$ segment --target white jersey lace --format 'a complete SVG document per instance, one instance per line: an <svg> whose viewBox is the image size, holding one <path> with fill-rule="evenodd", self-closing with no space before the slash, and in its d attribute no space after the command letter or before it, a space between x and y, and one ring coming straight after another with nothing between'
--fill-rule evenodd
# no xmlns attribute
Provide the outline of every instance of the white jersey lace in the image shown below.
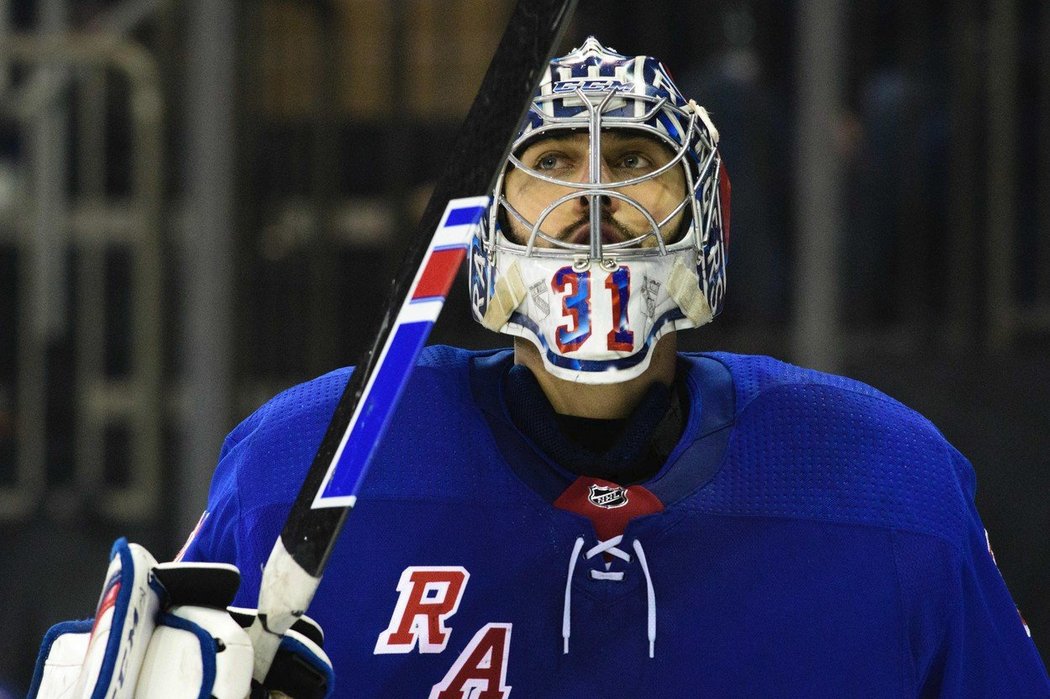
<svg viewBox="0 0 1050 699"><path fill-rule="evenodd" d="M631 545L642 571L646 584L647 606L647 636L649 644L649 657L654 658L656 630L656 598L651 576L643 547L639 539L634 539ZM570 558L564 596L563 617L562 623L563 653L569 653L569 640L571 633L571 602L573 578L576 566L585 543L583 537L577 537ZM589 560L600 554L606 554L629 563L633 560L630 554L619 547L623 540L622 534L603 541L599 540L597 544L583 552L584 559ZM610 571L611 561L606 561L606 571L591 569L590 574L592 579L618 582L623 580L624 571Z"/></svg>

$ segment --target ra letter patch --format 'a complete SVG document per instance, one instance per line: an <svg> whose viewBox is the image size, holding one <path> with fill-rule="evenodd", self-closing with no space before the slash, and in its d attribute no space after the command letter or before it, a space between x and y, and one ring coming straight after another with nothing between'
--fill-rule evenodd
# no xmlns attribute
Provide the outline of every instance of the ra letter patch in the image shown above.
<svg viewBox="0 0 1050 699"><path fill-rule="evenodd" d="M445 621L457 611L470 574L461 566L449 567L413 566L404 569L397 586L399 597L387 629L380 633L374 650L374 654L402 654L411 652L418 646L419 653L441 653L447 645L451 632L445 625Z"/></svg>

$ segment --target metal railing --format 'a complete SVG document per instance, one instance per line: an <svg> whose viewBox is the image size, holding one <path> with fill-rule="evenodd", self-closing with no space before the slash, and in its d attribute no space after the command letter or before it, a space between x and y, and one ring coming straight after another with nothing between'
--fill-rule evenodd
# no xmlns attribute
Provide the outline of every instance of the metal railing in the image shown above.
<svg viewBox="0 0 1050 699"><path fill-rule="evenodd" d="M1036 147L1036 172L1021 173L1017 165L1022 135L1019 130L1024 102L1021 97L1022 43L1020 39L1021 6L1018 0L1000 0L991 4L986 27L987 62L986 69L988 149L987 160L987 258L989 325L987 344L991 351L1006 351L1023 332L1050 332L1050 210L1046 196L1038 196L1030 218L1035 224L1034 256L1040 261L1030 266L1032 297L1029 303L1018 302L1022 276L1020 254L1021 223L1019 195L1022 177L1034 177L1044 193L1050 181L1050 138L1046 129L1047 109L1050 104L1050 66L1040 61L1036 81L1041 118L1038 138L1025 142L1025 147ZM1042 40L1036 44L1044 47L1050 37L1050 6L1042 3L1039 31Z"/></svg>
<svg viewBox="0 0 1050 699"><path fill-rule="evenodd" d="M153 58L139 46L104 35L6 35L0 45L0 66L24 70L25 78L18 86L6 82L1 113L15 123L20 139L35 134L21 166L34 173L23 181L25 191L3 218L12 225L8 239L19 259L15 419L15 469L0 492L0 520L22 519L38 509L45 499L57 498L63 509L72 501L118 521L143 521L156 512L161 478L161 292L160 219L162 188L162 98ZM118 78L127 84L126 114L130 132L130 187L127 196L107 196L103 182L107 152L104 141L107 89ZM121 372L107 371L107 312L107 255L116 250L127 257L128 364ZM55 436L48 433L45 405L56 390L59 400L73 401L72 483L57 491L48 481L47 441ZM74 386L50 386L45 356L54 337L66 329L72 334ZM67 191L66 125L76 113L74 141L79 148L74 191ZM130 465L118 478L107 472L106 463L115 457L106 441L121 445L119 459ZM58 300L64 298L70 287L75 299L75 317L69 318ZM76 252L75 275L61 264L71 250Z"/></svg>
<svg viewBox="0 0 1050 699"><path fill-rule="evenodd" d="M1050 185L1050 129L1045 128L1050 97L1050 3L1038 6L1038 24L1025 27L1019 0L951 0L942 19L948 48L942 79L947 102L935 107L944 110L946 199L943 210L933 210L924 193L898 188L897 255L904 260L897 279L887 279L881 293L897 295L901 310L892 325L871 329L841 327L837 319L844 309L842 269L835 247L856 233L843 224L843 172L831 179L829 164L802 157L795 169L798 249L792 334L796 361L834 370L846 357L865 357L873 348L902 344L907 352L923 353L934 339L955 354L980 351L998 355L1014 350L1026 336L1050 333L1050 197L1034 194ZM846 63L857 47L827 51L823 45L836 43L830 37L816 33L817 19L806 15L809 4L798 9L799 101L796 138L804 146L817 135L826 158L835 145L816 115L846 109L845 102L817 104L807 93L829 88L816 63L828 68ZM939 51L922 32L897 37L897 46L879 46L884 55L904 54L897 68L910 80L921 72L915 55ZM897 157L897 180L915 186L915 162L925 154L913 152L907 142ZM935 232L914 227L926 214L945 220L943 241L935 243ZM917 239L943 247L923 260L915 258ZM848 5L840 0L827 0L819 18L845 11ZM944 287L943 313L933 314L936 277ZM845 24L838 27L839 43L849 35ZM824 181L825 191L813 191L812 180ZM838 216L836 227L814 225ZM929 262L937 257L944 270L929 269ZM847 78L840 73L836 79L841 95ZM1026 47L1039 46L1038 55L1025 56ZM1036 100L1023 100L1026 90L1037 93ZM1034 124L1038 133L1021 129L1023 124ZM922 15L918 5L900 4Z"/></svg>

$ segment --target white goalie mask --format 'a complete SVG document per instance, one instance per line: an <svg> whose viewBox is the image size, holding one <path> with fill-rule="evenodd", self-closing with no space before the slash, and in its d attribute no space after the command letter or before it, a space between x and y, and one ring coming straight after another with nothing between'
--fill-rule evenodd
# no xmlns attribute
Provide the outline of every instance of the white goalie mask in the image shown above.
<svg viewBox="0 0 1050 699"><path fill-rule="evenodd" d="M525 338L537 346L547 371L562 379L591 384L621 382L637 376L647 369L655 343L667 332L704 325L720 312L725 288L725 264L729 224L729 181L717 150L718 134L703 107L684 99L661 64L649 56L629 57L613 52L591 37L579 48L550 63L495 186L487 216L471 247L470 290L474 317L488 329ZM640 174L627 173L625 180L602 179L611 170L603 164L602 138L612 132L655 139L671 157ZM523 152L541 139L586 134L586 167L567 180L521 161ZM684 196L668 211L650 212L628 189L677 171L684 177ZM507 176L515 169L515 178L526 176L556 187L557 194L530 219L508 201ZM548 223L554 212L575 205L585 212L580 235L567 236ZM609 236L609 201L639 224L632 230L613 221L623 233Z"/></svg>

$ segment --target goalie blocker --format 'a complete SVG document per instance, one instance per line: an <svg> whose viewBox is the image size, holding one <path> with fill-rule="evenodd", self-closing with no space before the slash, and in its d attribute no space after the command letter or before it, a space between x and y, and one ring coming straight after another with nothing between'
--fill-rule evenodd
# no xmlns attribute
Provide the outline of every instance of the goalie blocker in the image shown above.
<svg viewBox="0 0 1050 699"><path fill-rule="evenodd" d="M323 635L316 623L304 616L284 637L274 663L263 685L252 682L253 648L245 628L255 620L255 610L228 607L241 581L238 569L230 564L192 563L159 563L142 547L119 538L111 550L110 563L94 619L59 623L47 632L39 654L29 696L40 699L78 697L149 697L165 699L212 696L216 699L238 699L282 695L309 699L330 696L333 684L332 665L322 648Z"/></svg>

